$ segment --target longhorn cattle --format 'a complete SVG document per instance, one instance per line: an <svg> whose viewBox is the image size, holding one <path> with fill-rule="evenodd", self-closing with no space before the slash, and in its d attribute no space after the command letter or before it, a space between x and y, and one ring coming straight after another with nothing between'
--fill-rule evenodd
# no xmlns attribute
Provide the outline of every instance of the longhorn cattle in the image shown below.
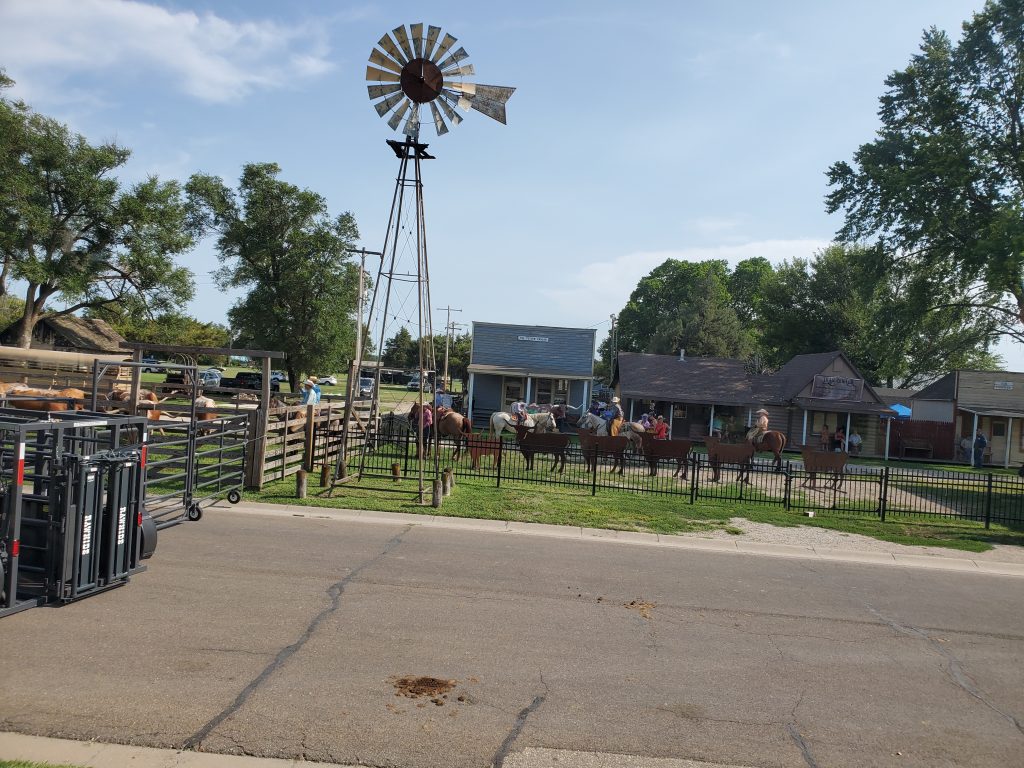
<svg viewBox="0 0 1024 768"><path fill-rule="evenodd" d="M37 389L17 384L3 386L2 394L8 398L8 406L15 408L51 412L74 410L83 410L86 392L73 388L58 389Z"/></svg>
<svg viewBox="0 0 1024 768"><path fill-rule="evenodd" d="M680 476L684 479L688 479L688 461L694 442L690 440L654 440L652 435L646 433L641 436L643 454L650 468L650 476L656 476L658 465L661 460L675 460L676 467L673 477Z"/></svg>
<svg viewBox="0 0 1024 768"><path fill-rule="evenodd" d="M750 471L755 450L753 444L749 442L734 444L721 443L720 438L708 437L704 438L707 447L709 464L712 468L712 482L720 482L720 468L722 464L734 464L738 466L739 470L737 482L750 483Z"/></svg>
<svg viewBox="0 0 1024 768"><path fill-rule="evenodd" d="M605 436L596 435L592 432L584 429L579 432L579 439L585 463L588 471L596 472L596 462L599 454L611 456L613 460L611 472L614 473L618 468L619 474L624 474L625 451L630 441L626 436Z"/></svg>
<svg viewBox="0 0 1024 768"><path fill-rule="evenodd" d="M825 488L831 487L835 490L839 490L844 480L846 465L849 459L849 454L845 452L830 452L816 451L809 448L804 448L801 454L807 477L800 487L804 486L817 491L816 478L818 473L830 475L825 484Z"/></svg>
<svg viewBox="0 0 1024 768"><path fill-rule="evenodd" d="M481 456L491 456L493 465L495 469L500 467L502 445L500 439L491 439L486 436L486 432L475 435L471 434L467 436L467 449L471 458L471 468L475 470L479 468Z"/></svg>
<svg viewBox="0 0 1024 768"><path fill-rule="evenodd" d="M519 448L526 461L526 467L528 471L533 469L533 461L536 454L550 454L555 458L550 470L554 472L557 467L560 473L564 471L566 460L566 452L571 435L556 433L535 433L523 426L515 426L516 437Z"/></svg>

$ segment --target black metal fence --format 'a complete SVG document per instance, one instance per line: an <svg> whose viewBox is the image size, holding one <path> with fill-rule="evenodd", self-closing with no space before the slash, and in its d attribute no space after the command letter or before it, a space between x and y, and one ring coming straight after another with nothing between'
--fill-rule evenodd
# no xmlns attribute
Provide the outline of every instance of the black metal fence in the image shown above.
<svg viewBox="0 0 1024 768"><path fill-rule="evenodd" d="M455 460L455 443L442 440L438 456L431 450L423 467L426 473L450 466L461 482L483 481L503 487L521 484L541 484L593 495L616 492L677 496L695 502L763 504L830 515L888 517L913 517L1024 526L1024 479L1004 474L848 465L840 472L811 472L798 460L785 461L777 472L773 461L756 458L747 468L732 464L712 465L704 453L692 453L683 461L648 459L631 451L619 456L599 449L587 452L573 439L560 457L550 453L525 454L514 439L494 440L476 434ZM381 431L370 437L364 454L362 437L352 439L348 452L348 473L369 477L408 478L418 471L415 432L398 429Z"/></svg>

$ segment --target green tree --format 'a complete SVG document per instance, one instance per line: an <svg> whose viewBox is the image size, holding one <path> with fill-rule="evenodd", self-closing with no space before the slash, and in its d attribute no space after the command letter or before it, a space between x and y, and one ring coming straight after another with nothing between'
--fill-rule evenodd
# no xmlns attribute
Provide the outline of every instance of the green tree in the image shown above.
<svg viewBox="0 0 1024 768"><path fill-rule="evenodd" d="M407 328L402 326L391 339L386 340L383 352L383 359L385 366L395 368L410 369L418 366L418 356L416 344Z"/></svg>
<svg viewBox="0 0 1024 768"><path fill-rule="evenodd" d="M875 247L832 245L809 260L797 259L782 264L763 288L759 301L763 317L761 351L772 366L780 366L797 354L842 350L871 382L906 387L921 385L937 374L956 368L989 368L998 362L986 349L992 330L991 320L956 305L929 312L919 301L912 277L886 273L884 253Z"/></svg>
<svg viewBox="0 0 1024 768"><path fill-rule="evenodd" d="M731 305L740 321L748 328L755 326L760 319L757 302L766 283L771 280L774 271L770 262L762 257L755 257L739 262L728 278L728 291L731 298Z"/></svg>
<svg viewBox="0 0 1024 768"><path fill-rule="evenodd" d="M43 317L65 315L129 301L150 312L170 311L192 298L192 275L173 259L193 246L195 232L178 184L151 177L127 189L113 175L130 157L130 151L111 142L94 146L59 122L31 111L23 104L0 99L0 228L0 293L7 293L12 279L24 288L24 307L16 329L16 345L29 348L34 327ZM0 87L11 82L3 76Z"/></svg>
<svg viewBox="0 0 1024 768"><path fill-rule="evenodd" d="M679 307L658 324L648 346L648 351L661 354L673 354L682 349L689 355L742 358L747 356L751 350L750 338L732 305L727 291L723 289L720 275L713 271L708 271L699 277L693 286L695 290L687 305Z"/></svg>
<svg viewBox="0 0 1024 768"><path fill-rule="evenodd" d="M962 40L954 45L945 33L933 28L925 32L919 52L906 69L888 76L879 114L883 123L875 139L856 150L852 164L837 162L829 169L830 192L825 203L829 212L843 211L846 220L838 235L847 241L875 239L892 258L889 274L914 275L917 294L929 309L957 306L992 316L1000 333L1024 340L1024 91L1024 5L1018 0L996 0L963 25Z"/></svg>
<svg viewBox="0 0 1024 768"><path fill-rule="evenodd" d="M300 373L340 370L354 352L359 267L346 254L359 235L351 213L330 217L324 197L279 180L280 169L275 163L248 164L243 168L237 191L228 188L220 178L197 174L186 184L199 222L216 232L221 267L214 275L221 288L241 288L248 291L227 313L233 328L241 329L245 342L264 349L287 351L286 368L292 390L296 391Z"/></svg>

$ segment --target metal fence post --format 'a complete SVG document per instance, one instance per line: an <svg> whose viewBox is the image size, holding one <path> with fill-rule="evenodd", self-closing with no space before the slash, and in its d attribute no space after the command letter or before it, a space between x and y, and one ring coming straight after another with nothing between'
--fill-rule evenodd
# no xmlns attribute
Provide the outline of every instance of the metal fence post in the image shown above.
<svg viewBox="0 0 1024 768"><path fill-rule="evenodd" d="M690 501L691 505L695 504L698 490L698 475L700 468L700 461L699 456L695 453L692 458L693 467L692 468L691 478Z"/></svg>
<svg viewBox="0 0 1024 768"><path fill-rule="evenodd" d="M597 468L599 451L598 447L594 444L593 449L592 482L592 496L596 496L597 484Z"/></svg>
<svg viewBox="0 0 1024 768"><path fill-rule="evenodd" d="M879 510L880 520L885 523L888 491L889 467L885 465L882 472L880 484Z"/></svg>
<svg viewBox="0 0 1024 768"><path fill-rule="evenodd" d="M791 496L792 474L792 466L791 462L787 461L785 471L784 498L784 509L788 511L791 507Z"/></svg>
<svg viewBox="0 0 1024 768"><path fill-rule="evenodd" d="M503 447L504 443L499 433L497 438L498 442L498 453L496 463L496 487L500 489L501 483L501 470L503 454ZM479 466L482 468L483 465L481 457Z"/></svg>
<svg viewBox="0 0 1024 768"><path fill-rule="evenodd" d="M993 498L993 475L990 471L987 476L987 488L985 512L984 525L985 529L989 529L990 527Z"/></svg>

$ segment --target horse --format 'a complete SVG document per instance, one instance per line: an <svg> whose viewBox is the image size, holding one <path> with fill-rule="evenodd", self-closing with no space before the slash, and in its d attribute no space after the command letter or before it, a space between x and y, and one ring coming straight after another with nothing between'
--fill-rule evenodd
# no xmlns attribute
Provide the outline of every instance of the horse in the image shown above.
<svg viewBox="0 0 1024 768"><path fill-rule="evenodd" d="M755 452L770 452L774 454L774 463L776 472L781 472L782 468L782 460L781 453L786 444L786 438L784 433L773 430L769 430L764 433L759 441L754 446Z"/></svg>
<svg viewBox="0 0 1024 768"><path fill-rule="evenodd" d="M472 432L472 425L468 418L455 411L438 408L434 428L439 439L446 437L454 438L455 450L452 456L452 461L458 461L461 454L463 443L468 443L468 437ZM428 441L426 447L426 453L429 457L432 441Z"/></svg>
<svg viewBox="0 0 1024 768"><path fill-rule="evenodd" d="M624 421L619 430L619 435L626 437L636 453L641 453L643 445L642 438L647 432L645 427L639 422L632 422ZM586 413L580 417L577 426L580 430L593 430L596 436L608 436L607 422L600 417L590 413Z"/></svg>
<svg viewBox="0 0 1024 768"><path fill-rule="evenodd" d="M528 414L524 423L517 422L511 414L506 412L493 412L490 418L490 428L488 434L496 438L500 438L504 429L514 432L514 426L523 426L529 429L534 429L539 433L558 431L555 419L550 413L544 412Z"/></svg>
<svg viewBox="0 0 1024 768"><path fill-rule="evenodd" d="M802 458L807 477L800 487L805 486L813 490L817 490L816 477L818 473L827 474L831 477L825 482L825 488L831 487L838 492L843 482L846 465L849 459L849 454L845 452L828 452L816 451L805 447L802 451Z"/></svg>
<svg viewBox="0 0 1024 768"><path fill-rule="evenodd" d="M618 468L619 474L624 474L625 450L629 443L629 438L623 435L614 436L598 435L589 429L582 429L578 435L584 460L589 472L596 472L596 466L598 453L611 456L613 460L611 472L614 473Z"/></svg>
<svg viewBox="0 0 1024 768"><path fill-rule="evenodd" d="M737 444L722 443L720 438L708 436L704 438L707 447L709 464L712 468L712 482L720 482L720 467L721 463L730 464L736 464L739 468L737 482L750 483L750 471L756 447L749 441Z"/></svg>

